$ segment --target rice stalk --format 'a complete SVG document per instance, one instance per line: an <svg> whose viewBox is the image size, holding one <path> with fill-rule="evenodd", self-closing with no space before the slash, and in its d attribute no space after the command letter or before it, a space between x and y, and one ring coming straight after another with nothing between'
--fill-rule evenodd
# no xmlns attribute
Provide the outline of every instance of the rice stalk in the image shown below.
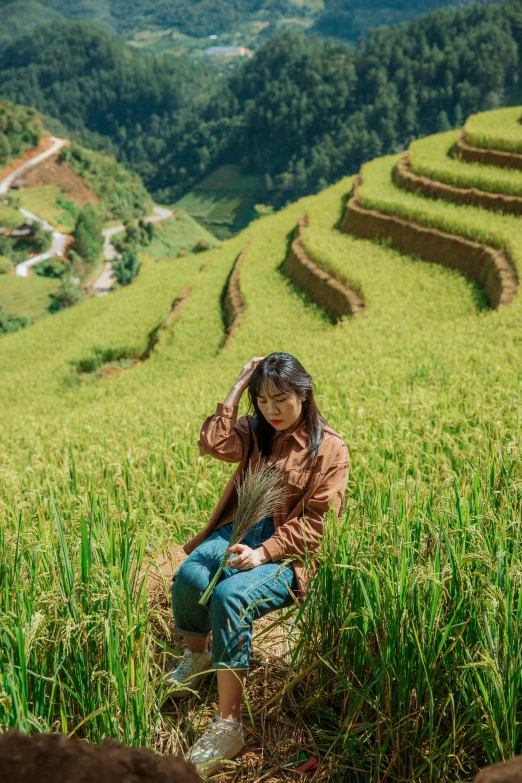
<svg viewBox="0 0 522 783"><path fill-rule="evenodd" d="M286 494L285 490L280 484L281 473L264 461L260 461L253 468L249 465L242 480L236 482L238 499L237 508L229 545L231 547L243 540L250 530L262 519L273 514L283 501ZM225 566L228 556L226 552L215 574L199 601L202 606L207 604Z"/></svg>

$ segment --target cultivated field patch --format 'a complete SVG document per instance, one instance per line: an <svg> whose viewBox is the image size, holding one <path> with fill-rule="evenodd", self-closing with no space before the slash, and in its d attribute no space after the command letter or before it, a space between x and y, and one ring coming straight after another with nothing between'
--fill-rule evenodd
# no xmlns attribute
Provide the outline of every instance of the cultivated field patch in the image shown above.
<svg viewBox="0 0 522 783"><path fill-rule="evenodd" d="M231 165L219 167L178 201L175 206L185 210L207 229L221 239L225 238L245 227L255 217L254 206L258 202L263 178L257 176L241 174L239 166Z"/></svg>

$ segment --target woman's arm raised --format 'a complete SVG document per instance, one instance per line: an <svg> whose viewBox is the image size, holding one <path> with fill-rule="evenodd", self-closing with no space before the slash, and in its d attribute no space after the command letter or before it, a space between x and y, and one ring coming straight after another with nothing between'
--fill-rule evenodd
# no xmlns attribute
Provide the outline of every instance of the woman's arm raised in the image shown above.
<svg viewBox="0 0 522 783"><path fill-rule="evenodd" d="M242 417L237 421L237 410L242 395L248 386L253 371L263 357L255 357L243 367L237 379L233 385L223 403L218 403L216 413L206 419L202 426L198 445L201 455L208 454L218 459L229 462L237 462L241 461L244 449L250 436L250 429L246 417Z"/></svg>

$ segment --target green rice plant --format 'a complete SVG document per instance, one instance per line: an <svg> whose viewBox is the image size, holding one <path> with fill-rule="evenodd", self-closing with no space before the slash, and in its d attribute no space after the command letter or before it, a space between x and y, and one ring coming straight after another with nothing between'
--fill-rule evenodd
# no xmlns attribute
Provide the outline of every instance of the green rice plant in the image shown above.
<svg viewBox="0 0 522 783"><path fill-rule="evenodd" d="M499 193L522 197L522 172L478 164L470 164L449 156L458 136L454 130L447 133L430 136L412 143L409 149L409 162L414 173L420 175L461 188L474 188L491 193Z"/></svg>
<svg viewBox="0 0 522 783"><path fill-rule="evenodd" d="M22 315L29 316L33 321L49 314L48 309L50 302L50 294L58 289L60 281L54 279L38 276L22 278L11 275L1 275L0 280L0 304L11 317Z"/></svg>
<svg viewBox="0 0 522 783"><path fill-rule="evenodd" d="M298 611L301 637L284 693L274 695L273 711L251 703L258 732L267 726L265 740L298 710L338 780L425 779L451 781L470 777L477 765L509 756L520 748L520 552L521 474L520 359L521 299L496 312L477 309L472 288L460 275L340 233L337 227L351 179L254 222L241 234L204 254L208 263L200 272L201 256L187 256L162 264L148 264L132 286L39 322L0 341L0 726L18 725L26 731L59 730L96 741L107 735L167 752L179 752L189 735L194 715L165 711L164 662L173 652L168 614L147 600L145 575L164 549L184 542L204 526L234 467L198 454L199 426L225 396L239 368L253 356L280 349L295 354L314 377L319 409L350 448L351 471L341 523L327 525L320 569L307 605ZM520 265L519 220L401 193L391 182L392 157L365 167L364 203L463 235L503 244ZM361 284L368 305L363 316L332 324L280 272L291 233L304 209L311 221L302 241L319 262ZM190 283L193 289L173 329L172 340L124 373L78 382L75 362L122 345L144 350L151 332L167 317L175 297ZM236 257L250 238L249 252L240 272L246 311L235 337L223 350L220 294Z"/></svg>
<svg viewBox="0 0 522 783"><path fill-rule="evenodd" d="M520 524L521 499L520 464L512 454L502 453L482 468L477 467L466 484L456 482L443 493L432 492L421 501L415 492L396 495L388 485L375 489L372 475L361 477L351 508L339 530L329 524L321 565L307 604L296 618L303 631L294 655L302 671L315 672L305 707L317 714L323 751L335 754L339 780L349 774L358 779L369 779L424 780L456 779L472 775L476 765L515 755L521 739L519 723L521 587L519 575L520 539L512 527ZM506 491L500 498L496 486L506 481ZM477 519L488 520L487 525L477 525Z"/></svg>
<svg viewBox="0 0 522 783"><path fill-rule="evenodd" d="M465 126L466 137L469 144L477 147L515 153L522 153L522 125L520 121L522 110L520 105L472 115L467 120Z"/></svg>

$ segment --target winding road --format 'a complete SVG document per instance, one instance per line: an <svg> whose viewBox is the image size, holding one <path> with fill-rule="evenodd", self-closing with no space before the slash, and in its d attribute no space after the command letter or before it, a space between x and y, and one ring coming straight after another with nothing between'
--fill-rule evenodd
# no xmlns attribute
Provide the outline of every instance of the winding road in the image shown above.
<svg viewBox="0 0 522 783"><path fill-rule="evenodd" d="M23 174L31 168L40 163L48 157L52 156L62 148L67 142L63 139L57 137L51 136L52 146L47 150L32 158L17 168L2 180L0 180L0 195L7 193L13 182L16 178Z"/></svg>
<svg viewBox="0 0 522 783"><path fill-rule="evenodd" d="M93 284L94 293L98 296L102 296L107 294L110 290L115 280L112 270L112 266L111 261L120 258L120 254L115 249L110 240L115 234L119 233L125 229L124 224L119 225L105 229L102 233L104 237L104 246L103 250L106 261L101 273ZM172 216L172 210L163 207L155 206L153 210L153 214L143 219L148 222L158 222L166 219Z"/></svg>
<svg viewBox="0 0 522 783"><path fill-rule="evenodd" d="M52 243L50 249L19 264L15 268L15 275L27 278L29 269L39 262L55 256L61 256L66 245L67 235L55 230L48 222L25 209L20 208L20 212L25 218L40 223L45 231L52 232ZM110 240L116 234L126 229L122 224L102 230L104 239L103 254L106 262L100 274L93 283L93 290L98 297L107 294L115 280L110 262L120 257ZM13 182L32 168L58 152L68 141L51 135L52 144L49 149L25 162L0 181L0 195L7 194ZM143 219L148 222L157 222L171 217L173 213L169 208L154 206L153 214Z"/></svg>
<svg viewBox="0 0 522 783"><path fill-rule="evenodd" d="M15 275L23 277L27 277L29 268L39 262L54 256L63 254L67 236L57 231L47 222L25 209L20 208L20 212L25 218L40 223L45 230L52 232L52 241L51 248L43 253L34 256L22 263L18 264L15 268ZM44 161L47 158L55 154L66 144L66 140L57 137L51 136L52 144L49 149L32 158L21 165L0 181L0 195L7 194L14 180L21 176L30 169Z"/></svg>

